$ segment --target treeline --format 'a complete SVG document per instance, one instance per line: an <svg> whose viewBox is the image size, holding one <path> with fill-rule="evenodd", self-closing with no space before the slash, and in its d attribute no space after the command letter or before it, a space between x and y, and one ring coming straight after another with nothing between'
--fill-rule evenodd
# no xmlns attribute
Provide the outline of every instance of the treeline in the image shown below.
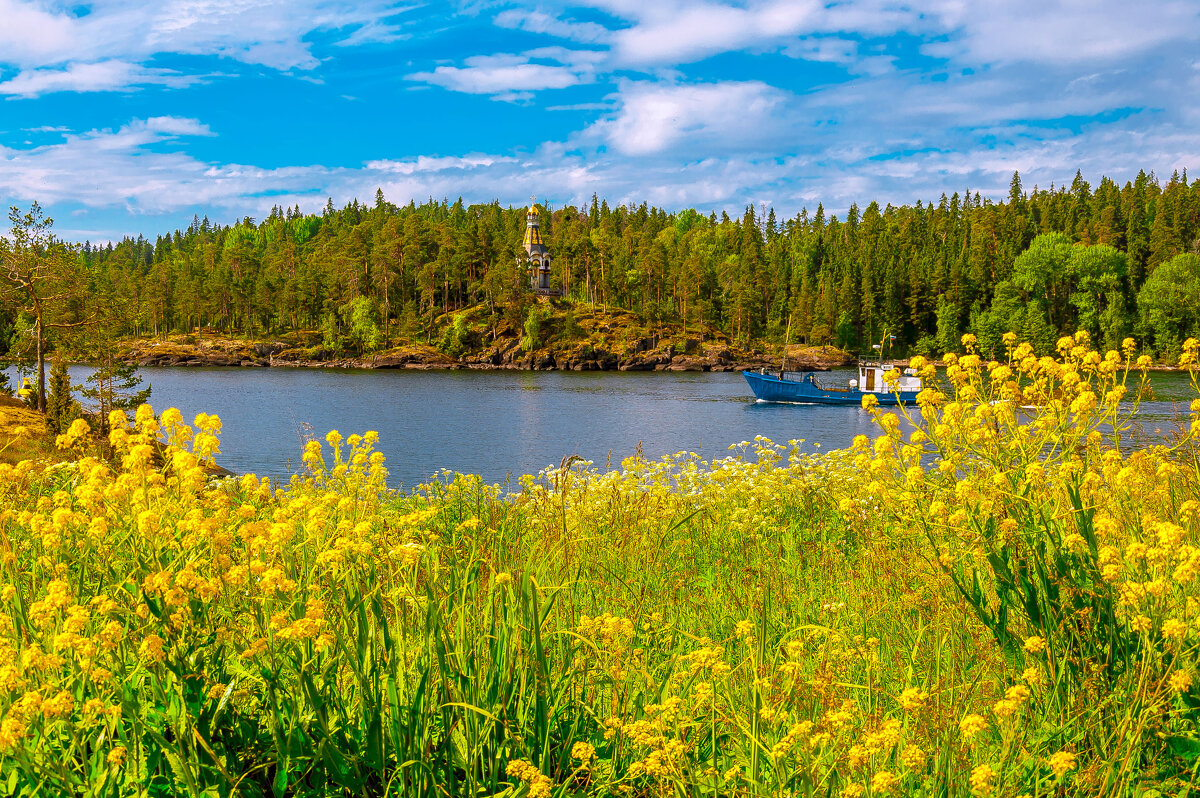
<svg viewBox="0 0 1200 798"><path fill-rule="evenodd" d="M872 202L839 218L820 207L785 220L749 207L741 217L637 206L611 206L595 197L587 208L539 209L542 233L553 253L552 286L572 300L634 311L645 321L717 326L737 340L833 344L856 351L889 332L906 352L937 353L956 347L963 332L974 331L987 351L1009 330L1049 348L1060 332L1086 329L1105 347L1133 334L1164 357L1176 352L1184 338L1200 331L1200 179L1189 185L1185 171L1164 183L1146 172L1122 186L1105 176L1094 189L1078 173L1070 185L1026 190L1015 173L1007 200L997 203L970 192L899 207ZM355 202L314 215L276 207L268 218L221 226L197 218L189 228L149 241L141 239L79 250L88 295L120 298L105 305L114 332L143 338L208 326L249 337L320 328L328 339L359 349L379 348L399 336L433 338L438 315L484 301L495 314L522 315L530 302L520 258L526 209L444 202L394 206L378 192L373 206Z"/></svg>

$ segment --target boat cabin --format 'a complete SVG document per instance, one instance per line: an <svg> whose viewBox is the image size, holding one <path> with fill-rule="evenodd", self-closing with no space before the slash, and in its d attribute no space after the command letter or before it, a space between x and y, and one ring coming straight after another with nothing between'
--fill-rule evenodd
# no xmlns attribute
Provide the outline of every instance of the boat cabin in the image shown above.
<svg viewBox="0 0 1200 798"><path fill-rule="evenodd" d="M860 363L858 367L858 378L850 380L849 387L853 390L857 389L864 393L889 394L893 391L893 386L884 379L884 374L897 367L876 363ZM914 369L906 368L895 385L895 389L901 392L915 392L922 390L922 384Z"/></svg>

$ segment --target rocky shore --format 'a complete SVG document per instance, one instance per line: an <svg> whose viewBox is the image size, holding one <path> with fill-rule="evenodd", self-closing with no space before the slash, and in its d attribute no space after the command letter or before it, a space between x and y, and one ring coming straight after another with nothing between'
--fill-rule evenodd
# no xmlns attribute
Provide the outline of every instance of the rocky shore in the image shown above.
<svg viewBox="0 0 1200 798"><path fill-rule="evenodd" d="M739 349L725 341L703 342L693 338L676 341L657 340L652 336L635 337L610 348L589 343L571 346L547 346L525 351L516 335L499 337L489 345L455 358L427 344L411 343L361 357L314 357L314 347L300 347L288 340L248 341L213 335L193 335L161 340L143 340L127 342L121 359L140 366L190 367L290 367L360 369L478 369L482 370L659 371L721 372L780 367L780 356L757 349ZM796 370L826 370L854 364L853 356L832 347L793 347L788 348L787 367Z"/></svg>
<svg viewBox="0 0 1200 798"><path fill-rule="evenodd" d="M352 341L341 333L298 330L267 339L250 340L228 336L213 328L201 328L184 335L128 341L123 345L123 361L142 366L199 367L295 367L361 369L507 369L518 370L727 372L761 368L778 369L783 359L791 370L826 370L854 364L854 356L833 347L788 346L785 358L781 347L758 343L737 343L711 325L649 324L630 311L613 308L596 308L541 296L519 314L496 313L483 304L441 314L421 333L412 319L398 331L400 340L378 351L350 357L343 352L355 350Z"/></svg>

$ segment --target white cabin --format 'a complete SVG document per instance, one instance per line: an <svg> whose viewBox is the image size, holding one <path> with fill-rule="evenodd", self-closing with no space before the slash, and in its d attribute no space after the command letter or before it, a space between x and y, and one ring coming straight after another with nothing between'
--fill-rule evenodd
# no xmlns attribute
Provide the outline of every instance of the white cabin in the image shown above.
<svg viewBox="0 0 1200 798"><path fill-rule="evenodd" d="M893 390L893 385L884 379L884 374L898 367L890 365L860 363L858 367L858 378L851 380L849 386L852 390L856 389L865 393L890 394ZM895 385L894 389L904 393L920 391L923 387L921 379L917 377L914 369L906 368Z"/></svg>

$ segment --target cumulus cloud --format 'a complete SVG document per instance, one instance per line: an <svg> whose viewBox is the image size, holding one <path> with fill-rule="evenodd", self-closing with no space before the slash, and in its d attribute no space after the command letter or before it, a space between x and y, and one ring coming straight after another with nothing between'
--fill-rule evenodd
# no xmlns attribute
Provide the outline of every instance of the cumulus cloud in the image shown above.
<svg viewBox="0 0 1200 798"><path fill-rule="evenodd" d="M0 146L0 193L21 202L74 203L88 209L118 208L130 213L128 228L91 238L119 238L127 232L154 233L169 225L185 225L195 211L217 218L262 217L276 204L317 212L330 196L338 206L354 198L369 200L380 187L392 202L462 196L469 202L521 203L532 192L558 205L587 203L594 191L615 203L648 201L667 208L695 207L738 212L747 204L770 199L785 217L823 201L831 212L871 200L900 204L968 188L1002 198L1013 170L1020 170L1027 184L1069 181L1078 167L1093 181L1103 174L1130 180L1139 168L1153 168L1163 174L1200 163L1200 128L1137 116L1079 133L998 127L1002 139L984 134L956 141L953 149L906 137L906 128L887 140L805 131L804 142L786 157L751 134L749 149L718 153L715 146L693 146L715 132L707 128L730 98L760 98L762 90L753 84L703 87L726 97L719 101L682 90L668 100L691 122L680 132L674 125L661 127L648 139L633 138L617 146L620 129L603 129L590 150L580 142L546 142L529 154L487 153L366 160L359 166L292 165L275 168L200 159L186 152L189 137L213 135L207 125L196 119L165 116L132 121L118 128L65 134L59 143L21 148ZM737 136L744 132L718 127L716 134ZM642 87L630 86L634 108Z"/></svg>
<svg viewBox="0 0 1200 798"><path fill-rule="evenodd" d="M44 9L41 4L15 0L0 0L0 18L5 22L0 28L0 59L5 63L21 66L39 66L62 62L78 43L78 27L73 17L64 13L57 13Z"/></svg>
<svg viewBox="0 0 1200 798"><path fill-rule="evenodd" d="M315 31L343 31L349 43L395 40L400 34L390 19L405 8L389 0L195 0L169 0L160 4L123 0L94 0L85 15L27 0L0 0L0 63L21 71L8 82L22 88L21 97L52 91L107 90L158 82L176 86L184 78L137 66L162 53L221 57L280 70L310 70L319 65L308 38Z"/></svg>
<svg viewBox="0 0 1200 798"><path fill-rule="evenodd" d="M364 164L364 168L368 171L384 174L411 175L455 169L460 170L467 170L492 167L498 164L510 164L515 162L515 158L480 154L472 154L460 157L437 157L419 156L415 158L394 160L388 159L369 161Z"/></svg>
<svg viewBox="0 0 1200 798"><path fill-rule="evenodd" d="M700 84L666 84L650 81L628 81L623 84L617 96L618 108L613 115L592 125L587 134L599 138L620 153L636 156L659 153L685 142L691 147L704 144L703 150L753 149L780 128L781 121L775 113L786 104L787 94L759 81Z"/></svg>
<svg viewBox="0 0 1200 798"><path fill-rule="evenodd" d="M824 6L816 0L780 0L747 8L709 2L687 3L647 3L636 11L637 23L614 34L614 54L619 63L629 65L689 63L714 54L782 41L801 32L817 30L816 19Z"/></svg>
<svg viewBox="0 0 1200 798"><path fill-rule="evenodd" d="M61 142L23 149L0 146L0 194L25 201L38 200L47 204L57 202L76 202L89 207L123 207L137 211L163 211L178 207L185 202L202 202L220 197L220 193L211 191L212 180L206 174L208 166L181 152L164 152L150 148L183 137L213 135L209 127L195 119L163 116L134 120L120 128L65 134Z"/></svg>
<svg viewBox="0 0 1200 798"><path fill-rule="evenodd" d="M432 72L421 72L410 75L409 79L433 84L457 91L475 94L495 94L517 90L536 90L562 88L579 84L580 76L569 67L535 64L517 56L495 55L468 58L464 67L439 66Z"/></svg>
<svg viewBox="0 0 1200 798"><path fill-rule="evenodd" d="M470 57L466 59L464 67L438 66L431 72L420 72L409 75L407 79L432 84L456 91L473 94L485 94L518 99L528 99L534 91L565 88L594 80L595 55L586 51L571 51L560 48L542 48L521 55L503 54ZM534 63L535 59L554 63Z"/></svg>
<svg viewBox="0 0 1200 798"><path fill-rule="evenodd" d="M583 23L567 20L535 10L517 9L508 9L496 15L493 21L500 28L515 29L562 38L584 43L594 43L607 41L611 36L611 32L603 26L596 23Z"/></svg>
<svg viewBox="0 0 1200 798"><path fill-rule="evenodd" d="M975 3L962 0L945 0L931 14L940 27L949 34L944 41L927 44L924 49L930 54L978 64L1010 63L1020 61L1054 64L1072 64L1116 60L1149 51L1172 42L1196 42L1200 37L1200 8L1194 2L1169 1L1130 3L1119 0L1066 0L1052 4L1035 0L1005 0L1001 2Z"/></svg>
<svg viewBox="0 0 1200 798"><path fill-rule="evenodd" d="M111 60L95 63L73 63L62 69L36 69L22 71L9 80L0 82L0 94L12 97L35 97L42 94L60 91L87 92L113 91L154 84L179 88L203 81L205 77L184 75L172 70L147 68L124 61Z"/></svg>
<svg viewBox="0 0 1200 798"><path fill-rule="evenodd" d="M633 68L692 63L717 54L740 51L783 51L803 57L828 55L823 51L796 47L797 38L843 34L858 37L884 37L902 33L924 39L926 55L979 65L1016 62L1075 64L1142 54L1173 42L1196 42L1200 37L1200 7L1189 0L1149 0L1137 4L1121 0L1068 0L1051 4L1036 0L995 0L983 4L966 0L931 0L917 5L889 0L849 0L829 4L818 0L748 0L736 3L713 0L658 0L650 4L641 0L590 0L580 4L604 11L626 24L592 41L610 41L615 62ZM521 13L509 10L496 23L513 28ZM884 64L867 62L859 71L879 71ZM571 28L562 26L554 35L571 37Z"/></svg>

